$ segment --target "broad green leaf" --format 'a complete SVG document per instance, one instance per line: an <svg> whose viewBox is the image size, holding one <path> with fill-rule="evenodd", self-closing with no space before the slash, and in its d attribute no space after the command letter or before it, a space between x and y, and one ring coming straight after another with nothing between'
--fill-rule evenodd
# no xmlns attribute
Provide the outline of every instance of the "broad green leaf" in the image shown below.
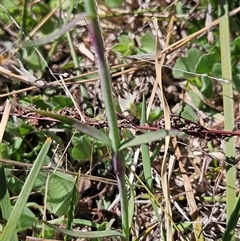
<svg viewBox="0 0 240 241"><path fill-rule="evenodd" d="M121 5L123 1L124 0L104 0L105 4L109 7L119 8Z"/></svg>
<svg viewBox="0 0 240 241"><path fill-rule="evenodd" d="M201 91L203 95L207 98L211 98L213 94L213 89L212 80L207 77L208 76L203 75L201 78L202 82L202 86Z"/></svg>
<svg viewBox="0 0 240 241"><path fill-rule="evenodd" d="M234 42L234 47L238 49L240 49L240 37L239 37L235 39Z"/></svg>
<svg viewBox="0 0 240 241"><path fill-rule="evenodd" d="M151 33L153 32L147 31L147 33L142 36L140 40L141 46L139 50L141 50L138 52L143 53L153 53L155 50L155 36Z"/></svg>
<svg viewBox="0 0 240 241"><path fill-rule="evenodd" d="M54 111L58 111L60 109L64 107L73 107L74 105L71 99L71 98L65 96L59 95L57 96L52 97L51 101L54 107Z"/></svg>
<svg viewBox="0 0 240 241"><path fill-rule="evenodd" d="M200 108L202 104L202 100L200 98L197 93L191 90L188 92L190 97L191 97L191 99L195 106L199 107Z"/></svg>
<svg viewBox="0 0 240 241"><path fill-rule="evenodd" d="M84 146L84 145L83 143L79 144L78 145L73 147L72 152L71 151L73 159L82 161L86 161L91 159L91 146L89 147Z"/></svg>
<svg viewBox="0 0 240 241"><path fill-rule="evenodd" d="M201 74L210 74L215 63L217 62L218 58L217 54L213 53L208 53L210 54L205 54L200 57L199 61L196 66L196 70L195 68L196 73Z"/></svg>
<svg viewBox="0 0 240 241"><path fill-rule="evenodd" d="M148 133L143 134L133 138L134 139L128 140L123 142L119 149L120 150L122 150L128 147L130 147L140 145L142 144L151 142L156 141L167 136L168 135L179 135L180 133L179 131L173 130L167 131L169 130L161 130L159 131L152 131Z"/></svg>
<svg viewBox="0 0 240 241"><path fill-rule="evenodd" d="M18 224L17 228L18 232L21 231L23 231L32 226L33 226L34 222L36 222L38 220L34 213L27 207L24 207L23 213L22 213L20 218Z"/></svg>
<svg viewBox="0 0 240 241"><path fill-rule="evenodd" d="M162 114L162 110L158 107L156 107L156 109L155 107L153 111L152 109L149 115L148 120L149 122L158 120L158 118L159 120Z"/></svg>
<svg viewBox="0 0 240 241"><path fill-rule="evenodd" d="M11 191L11 195L19 195L19 194L21 191L23 187L23 183L18 181L20 180L19 179L15 177L10 177L12 176L8 177L8 188L10 193ZM6 168L5 170L7 170Z"/></svg>
<svg viewBox="0 0 240 241"><path fill-rule="evenodd" d="M88 135L96 139L101 141L110 147L111 147L111 141L109 137L104 133L86 124L82 123L79 121L73 118L68 117L61 115L55 114L50 112L31 109L30 109L31 111L36 112L44 116L50 117L58 120L62 122L63 123L67 124L83 133Z"/></svg>
<svg viewBox="0 0 240 241"><path fill-rule="evenodd" d="M128 50L127 46L122 44L116 44L113 48L113 50L120 53L125 54Z"/></svg>
<svg viewBox="0 0 240 241"><path fill-rule="evenodd" d="M27 64L28 68L33 69L31 70L35 70L44 69L42 68L46 65L45 64L43 60L36 51L31 51L33 52L29 54L25 60Z"/></svg>
<svg viewBox="0 0 240 241"><path fill-rule="evenodd" d="M195 48L193 48L189 50L186 57L182 57L178 59L177 60L172 72L175 79L176 78L180 78L178 79L187 78L191 78L194 76L191 74L185 73L188 72L195 73L195 67L199 61L199 60L201 56L201 51Z"/></svg>
<svg viewBox="0 0 240 241"><path fill-rule="evenodd" d="M181 113L181 117L191 120L195 122L198 120L198 117L195 111L191 106L187 105L185 105L182 112Z"/></svg>
<svg viewBox="0 0 240 241"><path fill-rule="evenodd" d="M129 37L125 35L121 35L118 39L119 43L114 46L113 49L115 51L122 54L122 55L127 56L131 54L133 50L134 44L134 43Z"/></svg>
<svg viewBox="0 0 240 241"><path fill-rule="evenodd" d="M67 215L71 201L72 191L74 187L74 179L71 175L63 173L58 172L54 172L50 177L48 187L48 200L47 205L49 210L53 213L60 216L65 215Z"/></svg>
<svg viewBox="0 0 240 241"><path fill-rule="evenodd" d="M0 146L0 156L1 158L10 159L11 157L12 152L12 148L6 143L1 143Z"/></svg>
<svg viewBox="0 0 240 241"><path fill-rule="evenodd" d="M40 98L33 99L32 103L35 107L36 108L42 109L43 110L52 109L52 107L49 103L45 101L40 97Z"/></svg>
<svg viewBox="0 0 240 241"><path fill-rule="evenodd" d="M221 78L222 76L222 71L221 64L219 63L215 63L212 69L212 72L215 77Z"/></svg>
<svg viewBox="0 0 240 241"><path fill-rule="evenodd" d="M10 240L16 229L20 218L26 205L27 201L38 174L46 157L50 147L51 143L52 142L50 138L47 138L40 151L26 180L19 196L15 205L13 209L6 225L0 238L1 241Z"/></svg>
<svg viewBox="0 0 240 241"><path fill-rule="evenodd" d="M56 30L56 23L53 21L49 20L42 26L41 31L42 35L45 36L43 35L47 36L47 35L52 33L52 32Z"/></svg>
<svg viewBox="0 0 240 241"><path fill-rule="evenodd" d="M19 0L10 0L12 1L6 0L2 0L2 2L3 6L7 9L16 8L16 6L20 6L21 1ZM3 11L1 10L0 10L1 12Z"/></svg>
<svg viewBox="0 0 240 241"><path fill-rule="evenodd" d="M48 175L46 171L40 171L34 184L34 189L40 190L39 189L44 187L46 184L47 175ZM50 160L50 158L48 161L49 164ZM46 159L48 159L47 157Z"/></svg>
<svg viewBox="0 0 240 241"><path fill-rule="evenodd" d="M76 4L77 1L67 0L66 0L61 3L58 1L60 0L50 0L49 3L48 3L51 8L54 8L60 5L59 4L61 4L61 8L64 10L65 10L70 7L73 2Z"/></svg>
<svg viewBox="0 0 240 241"><path fill-rule="evenodd" d="M124 241L124 236L120 233L116 231L112 230L100 231L91 231L87 232L77 231L72 231L60 228L57 226L45 221L43 221L43 223L52 228L62 233L73 237L84 238L99 238L115 236L119 236L123 238Z"/></svg>

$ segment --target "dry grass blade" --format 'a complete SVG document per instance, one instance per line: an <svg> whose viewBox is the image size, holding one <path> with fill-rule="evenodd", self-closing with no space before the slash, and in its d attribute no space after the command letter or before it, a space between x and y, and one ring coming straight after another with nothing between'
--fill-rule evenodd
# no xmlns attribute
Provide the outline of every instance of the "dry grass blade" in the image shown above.
<svg viewBox="0 0 240 241"><path fill-rule="evenodd" d="M85 79L85 77L92 75L97 73L97 71L94 71L86 73L80 75L67 78L63 79L66 85L79 84L94 82L98 81L98 78L91 78ZM44 84L46 85L36 86L36 85L18 90L3 94L0 94L0 98L1 98L14 95L14 94L18 94L33 90L39 88L44 87L42 88L49 87L53 87L61 85L61 81L57 80L50 83L48 82ZM29 83L28 79L24 76L15 74L8 70L0 66L0 74L9 78L12 78L19 81L29 84ZM138 69L137 67L131 67L131 68L115 73L110 76L115 77L117 77L123 75L123 74L132 73ZM116 69L129 66L129 64L120 64L122 65L117 65L111 68L113 69L117 68Z"/></svg>
<svg viewBox="0 0 240 241"><path fill-rule="evenodd" d="M116 181L111 179L105 178L100 177L86 174L81 174L81 178L83 179L95 181L105 183L112 185L117 185L117 183ZM0 159L0 163L11 166L20 167L27 169L31 169L33 165L34 164L25 163L17 161L6 159ZM79 175L78 172L69 171L64 169L58 168L51 166L42 166L41 169L43 170L56 171L61 172L75 176L75 177Z"/></svg>
<svg viewBox="0 0 240 241"><path fill-rule="evenodd" d="M8 121L9 115L11 108L11 104L9 100L7 100L6 103L2 118L0 125L0 144L2 141L3 135Z"/></svg>
<svg viewBox="0 0 240 241"><path fill-rule="evenodd" d="M162 53L164 53L169 52L169 53L173 52L182 47L188 43L195 38L203 34L209 32L207 31L218 25L220 21L220 19L218 18L210 24L196 32L176 42L163 50ZM231 11L229 15L231 16L235 15L240 11L240 7L239 7Z"/></svg>
<svg viewBox="0 0 240 241"><path fill-rule="evenodd" d="M162 55L161 50L158 33L159 32L158 25L156 17L153 21L154 26L156 31L156 52L155 61L156 75L156 79L155 86L157 85L158 84L161 94L161 101L164 114L165 123L165 127L166 131L171 129L170 118L170 112L169 107L164 95L162 85L162 69L165 59L166 54ZM161 176L163 192L164 197L166 201L166 210L168 214L168 216L166 220L167 224L166 223L167 229L167 240L173 240L173 231L172 220L170 220L172 216L171 201L170 199L169 186L167 170L167 157L168 149L170 141L170 136L166 136L165 139L165 147L163 161L161 171ZM169 42L170 38L171 26L173 25L174 19L175 18L171 18L170 28L169 29L167 39L167 45ZM155 87L155 91L156 91L156 87Z"/></svg>
<svg viewBox="0 0 240 241"><path fill-rule="evenodd" d="M172 142L175 149L175 153L178 160L180 172L182 173L182 177L188 203L190 210L193 223L194 232L195 236L195 239L199 241L203 241L204 239L203 235L202 222L198 212L198 209L193 192L194 189L193 188L191 184L191 182L184 167L184 165L181 159L181 152L177 144L177 141L175 137Z"/></svg>

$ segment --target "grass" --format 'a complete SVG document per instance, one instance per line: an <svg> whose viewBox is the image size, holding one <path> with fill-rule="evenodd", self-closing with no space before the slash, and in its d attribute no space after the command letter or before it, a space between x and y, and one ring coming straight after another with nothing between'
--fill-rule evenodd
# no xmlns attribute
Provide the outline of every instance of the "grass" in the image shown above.
<svg viewBox="0 0 240 241"><path fill-rule="evenodd" d="M2 109L0 156L2 185L0 190L1 198L1 240L18 240L27 233L33 237L53 239L55 231L60 233L59 239L70 240L80 238L87 240L162 240L233 240L238 238L239 199L236 195L236 151L235 130L239 124L234 114L239 96L238 69L239 29L233 30L232 22L237 26L239 20L235 16L240 10L234 2L230 5L212 5L213 9L219 8L220 19L216 10L212 12L213 21L205 25L204 9L211 7L200 2L191 14L191 3L178 2L168 6L158 6L158 11L150 6L143 10L138 6L131 6L124 2L109 1L112 10L105 4L93 1L68 2L61 4L55 1L38 2L30 7L25 3L19 3L19 10L5 0L1 5L1 36L8 36L2 41L5 50L0 59L0 76L3 80L0 95L2 103L9 100ZM95 55L95 60L89 59L86 50ZM213 43L208 42L212 33L215 39ZM12 36L14 28L22 30ZM85 46L85 51L79 46L79 41ZM221 146L220 142L226 142L226 149ZM221 131L223 120L226 132ZM229 23L228 7L232 19ZM127 13L123 11L126 7L131 10ZM143 58L153 54L154 58ZM23 20L18 18L20 12Z"/></svg>

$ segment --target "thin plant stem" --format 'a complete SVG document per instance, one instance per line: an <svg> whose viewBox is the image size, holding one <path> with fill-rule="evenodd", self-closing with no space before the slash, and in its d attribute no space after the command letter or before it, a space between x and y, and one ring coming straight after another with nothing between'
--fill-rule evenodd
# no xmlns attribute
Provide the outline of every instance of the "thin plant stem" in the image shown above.
<svg viewBox="0 0 240 241"><path fill-rule="evenodd" d="M95 2L94 0L85 0L86 12L90 20L89 27L90 32L92 39L93 44L95 48L97 55L99 74L103 94L103 98L105 106L107 118L109 126L109 133L112 144L113 160L113 164L114 170L116 174L120 196L121 203L122 223L122 229L125 240L129 240L129 230L128 209L128 205L127 192L125 184L125 161L123 155L121 151L119 151L120 145L120 139L116 113L115 112L113 98L112 94L111 77L109 69L104 53L104 44L99 24L98 19Z"/></svg>
<svg viewBox="0 0 240 241"><path fill-rule="evenodd" d="M229 39L230 41L229 28L229 18L228 5L226 1L219 0L220 29L220 42L221 52L222 78L229 80L230 83L227 84L225 83L222 84L223 88L223 101L225 121L224 124L225 130L230 131L234 130L234 111L232 78L231 57L230 52L231 54ZM226 154L226 164L227 162L226 171L227 169L226 178L226 186L227 208L227 220L229 220L231 214L236 201L236 189L235 185L236 181L235 156L235 137L231 137L226 140L225 152Z"/></svg>

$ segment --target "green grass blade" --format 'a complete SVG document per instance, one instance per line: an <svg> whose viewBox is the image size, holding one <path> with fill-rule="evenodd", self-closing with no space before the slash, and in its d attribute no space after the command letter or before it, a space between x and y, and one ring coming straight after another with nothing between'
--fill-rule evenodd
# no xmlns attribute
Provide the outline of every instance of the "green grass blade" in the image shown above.
<svg viewBox="0 0 240 241"><path fill-rule="evenodd" d="M234 114L233 90L232 81L232 71L231 58L230 39L229 18L228 5L227 1L219 1L220 29L220 42L221 54L222 78L231 81L228 84L224 83L222 84L223 88L223 103L225 120L224 123L224 129L227 130L233 131L235 127ZM227 162L226 171L226 186L227 208L227 219L229 219L236 201L236 171L235 164L236 166L235 151L235 137L231 137L226 140L225 152L226 156L226 164Z"/></svg>
<svg viewBox="0 0 240 241"><path fill-rule="evenodd" d="M33 186L38 175L49 150L52 140L48 137L41 149L27 178L22 189L17 201L12 211L9 219L5 227L1 236L0 235L0 240L3 241L11 240L11 239L13 235L16 230L18 222L28 199Z"/></svg>
<svg viewBox="0 0 240 241"><path fill-rule="evenodd" d="M96 129L75 119L61 115L45 111L32 109L30 110L38 113L44 116L50 117L58 120L62 122L63 123L67 124L83 133L88 135L96 139L101 141L107 145L107 146L111 147L111 141L109 137L104 133Z"/></svg>
<svg viewBox="0 0 240 241"><path fill-rule="evenodd" d="M129 227L132 227L133 223L133 218L135 206L135 197L134 193L135 194L133 185L130 182L127 176L125 176L125 179L129 186L130 196L129 200L128 201L128 214L129 218L128 223L129 221Z"/></svg>
<svg viewBox="0 0 240 241"><path fill-rule="evenodd" d="M44 223L45 224L53 229L58 231L66 235L73 236L71 237L84 238L99 238L115 236L119 236L123 238L124 236L120 233L116 231L112 230L100 231L84 232L80 231L72 231L60 228L57 226L45 221L43 221Z"/></svg>
<svg viewBox="0 0 240 241"><path fill-rule="evenodd" d="M151 162L149 152L149 148L147 144L141 144L141 148L143 163L143 169L144 177L146 181L147 186L150 191L153 191L152 172L151 174ZM141 123L142 127L146 122L146 98L144 94L143 96L142 107Z"/></svg>
<svg viewBox="0 0 240 241"><path fill-rule="evenodd" d="M72 229L72 227L74 216L79 195L77 188L78 183L79 179L79 175L76 179L74 187L72 191L72 194L70 204L67 220L67 229L70 230ZM70 239L70 238L67 234L64 239L65 241L69 241Z"/></svg>
<svg viewBox="0 0 240 241"><path fill-rule="evenodd" d="M174 135L176 136L180 134L180 132L175 130L169 130L171 131L165 130L161 130L159 131L154 131L140 135L130 140L128 140L124 142L123 143L119 149L120 150L122 150L128 147L130 147L140 145L142 144L151 142L159 140L162 138L163 138L168 135Z"/></svg>
<svg viewBox="0 0 240 241"><path fill-rule="evenodd" d="M127 194L124 177L125 177L125 160L122 153L118 151L120 146L121 145L116 113L115 112L112 91L112 82L109 69L108 64L105 58L105 48L102 36L100 25L98 19L98 15L97 10L96 1L92 0L84 0L85 7L89 20L89 29L91 36L93 45L94 45L98 59L98 71L101 84L102 93L108 122L109 130L109 135L111 139L113 154L113 162L114 170L116 174L121 202L122 218L122 228L125 239L128 241L130 233L129 232L130 227L128 221L128 205Z"/></svg>
<svg viewBox="0 0 240 241"><path fill-rule="evenodd" d="M117 117L115 112L114 105L112 90L112 81L108 64L105 58L105 48L100 27L98 20L98 16L96 8L96 1L90 0L85 1L85 9L90 21L89 26L89 30L92 38L92 42L95 48L98 58L98 70L99 76L101 83L102 94L105 106L109 129L110 133L110 136L112 143L113 150L116 154L120 145L120 141L119 130L117 122Z"/></svg>
<svg viewBox="0 0 240 241"><path fill-rule="evenodd" d="M240 217L240 194L238 197L235 205L227 223L227 226L224 234L223 237L222 241L227 241L232 240L233 236L234 238L235 230L239 217Z"/></svg>
<svg viewBox="0 0 240 241"><path fill-rule="evenodd" d="M72 27L78 22L82 19L86 17L86 15L84 14L79 14L67 23L63 25L60 29L55 32L50 34L45 38L37 40L31 41L26 41L21 44L25 47L34 47L43 45L54 41L64 35L67 31L71 30Z"/></svg>
<svg viewBox="0 0 240 241"><path fill-rule="evenodd" d="M0 190L0 202L2 215L3 219L8 220L11 214L12 208L11 204L7 187L6 177L5 174L4 167L0 162L0 181L1 185ZM16 231L14 231L12 236L11 241L18 241L18 239Z"/></svg>

